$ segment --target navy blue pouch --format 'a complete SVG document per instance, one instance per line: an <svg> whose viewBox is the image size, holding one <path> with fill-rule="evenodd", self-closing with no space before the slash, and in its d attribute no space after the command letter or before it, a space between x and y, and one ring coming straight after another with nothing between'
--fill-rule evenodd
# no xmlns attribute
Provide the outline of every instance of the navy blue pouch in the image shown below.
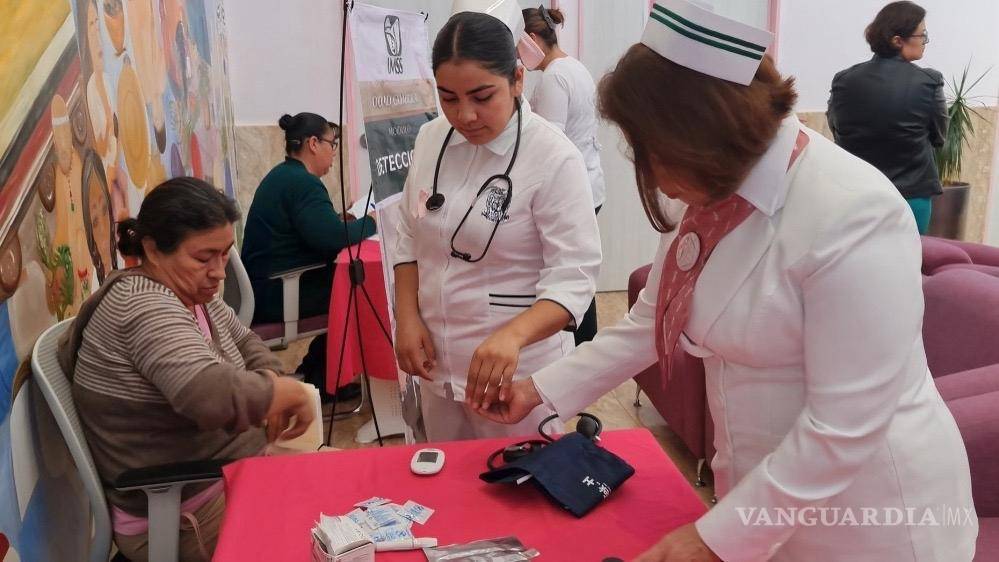
<svg viewBox="0 0 999 562"><path fill-rule="evenodd" d="M580 518L596 507L616 489L634 474L634 468L622 459L580 433L573 432L567 434L550 444L503 466L480 474L480 479L489 483L515 483L528 474L532 477L530 481L556 503Z"/></svg>

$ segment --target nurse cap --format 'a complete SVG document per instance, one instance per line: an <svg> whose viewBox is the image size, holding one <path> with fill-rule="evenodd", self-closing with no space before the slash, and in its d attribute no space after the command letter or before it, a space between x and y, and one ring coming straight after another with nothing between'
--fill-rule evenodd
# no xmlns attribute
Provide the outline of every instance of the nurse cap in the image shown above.
<svg viewBox="0 0 999 562"><path fill-rule="evenodd" d="M754 77L766 50L774 40L772 33L722 16L685 0L655 0L641 40L643 44L670 61L707 75L748 86Z"/></svg>
<svg viewBox="0 0 999 562"><path fill-rule="evenodd" d="M488 14L502 21L510 30L516 42L520 38L524 28L523 14L517 0L453 0L451 16L461 12L476 12Z"/></svg>

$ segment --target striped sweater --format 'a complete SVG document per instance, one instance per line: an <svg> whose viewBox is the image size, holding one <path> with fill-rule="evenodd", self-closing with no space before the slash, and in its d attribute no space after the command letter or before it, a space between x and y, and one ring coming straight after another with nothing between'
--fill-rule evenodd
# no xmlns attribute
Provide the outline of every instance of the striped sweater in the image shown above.
<svg viewBox="0 0 999 562"><path fill-rule="evenodd" d="M146 500L143 492L116 492L108 484L124 470L167 463L218 458L239 458L257 454L267 443L260 427L272 399L273 385L263 368L281 373L281 363L250 330L241 324L232 310L218 296L205 306L213 339L209 342L200 330L194 315L169 288L134 271L112 276L85 305L61 351L69 360L74 400L109 501L132 515L146 516ZM205 484L184 487L184 499L204 488Z"/></svg>

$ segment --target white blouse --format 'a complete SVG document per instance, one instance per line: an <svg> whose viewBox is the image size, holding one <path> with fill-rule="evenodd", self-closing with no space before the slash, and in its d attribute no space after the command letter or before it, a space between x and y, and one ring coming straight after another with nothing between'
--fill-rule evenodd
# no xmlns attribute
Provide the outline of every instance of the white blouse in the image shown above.
<svg viewBox="0 0 999 562"><path fill-rule="evenodd" d="M540 82L534 91L531 103L537 114L542 116L565 133L582 154L586 167L595 207L603 205L605 201L605 182L599 154L600 146L597 140L597 121L595 111L595 85L592 77L584 65L575 58L564 57L553 60L544 71Z"/></svg>

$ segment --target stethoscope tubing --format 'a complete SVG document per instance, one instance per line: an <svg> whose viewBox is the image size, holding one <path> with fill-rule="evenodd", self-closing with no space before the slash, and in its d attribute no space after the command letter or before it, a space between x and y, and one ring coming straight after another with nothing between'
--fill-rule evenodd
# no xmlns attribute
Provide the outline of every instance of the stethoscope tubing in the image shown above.
<svg viewBox="0 0 999 562"><path fill-rule="evenodd" d="M499 225L510 205L513 193L513 183L510 173L517 159L522 135L522 118L521 107L519 99L515 101L517 114L517 134L511 159L505 171L501 174L497 174L490 177L480 187L464 215L452 234L450 241L451 249L451 256L473 264L484 258L494 238ZM500 210L500 215L497 219L481 255L477 258L472 258L471 254L456 249L454 245L455 239L467 220L477 201L486 188L490 187L495 182L505 182L507 186L506 195ZM452 126L444 139L436 162L431 194L425 204L428 211L433 212L439 211L446 202L444 194L438 192L438 178L444 155L455 130Z"/></svg>

